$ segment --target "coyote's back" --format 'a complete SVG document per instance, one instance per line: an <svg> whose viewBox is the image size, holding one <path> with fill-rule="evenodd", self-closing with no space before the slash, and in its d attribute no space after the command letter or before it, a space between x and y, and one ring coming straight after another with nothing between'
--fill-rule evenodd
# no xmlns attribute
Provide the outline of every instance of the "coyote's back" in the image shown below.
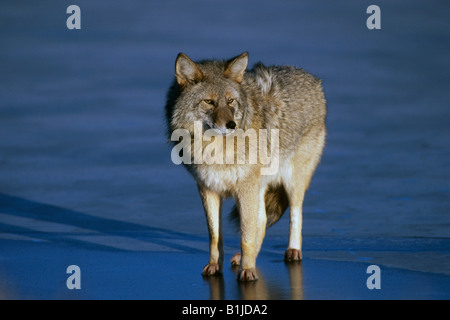
<svg viewBox="0 0 450 320"><path fill-rule="evenodd" d="M257 92L254 100L258 102L254 107L257 114L256 117L261 116L264 128L275 128L280 130L280 152L286 156L295 149L304 133L314 127L323 127L326 114L325 100L321 82L318 78L301 69L290 66L277 66L267 67L261 64L257 64L253 69L248 72L248 76L244 78L243 85L247 85L250 92Z"/></svg>

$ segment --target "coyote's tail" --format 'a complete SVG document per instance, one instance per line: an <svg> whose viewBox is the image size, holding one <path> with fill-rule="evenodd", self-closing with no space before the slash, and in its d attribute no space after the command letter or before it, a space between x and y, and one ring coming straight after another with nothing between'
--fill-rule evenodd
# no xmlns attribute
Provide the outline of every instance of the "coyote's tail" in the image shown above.
<svg viewBox="0 0 450 320"><path fill-rule="evenodd" d="M265 194L265 201L266 209L267 223L266 228L268 228L277 222L282 216L289 204L287 194L282 184L275 186L269 186ZM240 215L238 207L234 205L230 213L230 218L239 228L240 224Z"/></svg>

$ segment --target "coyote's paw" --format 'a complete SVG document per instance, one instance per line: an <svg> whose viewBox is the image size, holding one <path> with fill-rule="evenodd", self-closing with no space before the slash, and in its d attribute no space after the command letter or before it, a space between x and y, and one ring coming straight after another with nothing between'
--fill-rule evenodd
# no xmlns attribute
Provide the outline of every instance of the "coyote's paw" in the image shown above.
<svg viewBox="0 0 450 320"><path fill-rule="evenodd" d="M241 270L240 274L238 278L239 281L247 282L250 281L254 281L258 280L258 277L255 269L253 268L251 269L247 269Z"/></svg>
<svg viewBox="0 0 450 320"><path fill-rule="evenodd" d="M230 260L232 266L240 266L241 257L241 253L236 253Z"/></svg>
<svg viewBox="0 0 450 320"><path fill-rule="evenodd" d="M219 264L216 264L208 263L204 268L202 272L202 275L205 276L213 276L221 273L222 272L220 267Z"/></svg>
<svg viewBox="0 0 450 320"><path fill-rule="evenodd" d="M288 262L297 261L301 261L302 259L302 255L301 250L295 249L287 249L285 253L285 261Z"/></svg>

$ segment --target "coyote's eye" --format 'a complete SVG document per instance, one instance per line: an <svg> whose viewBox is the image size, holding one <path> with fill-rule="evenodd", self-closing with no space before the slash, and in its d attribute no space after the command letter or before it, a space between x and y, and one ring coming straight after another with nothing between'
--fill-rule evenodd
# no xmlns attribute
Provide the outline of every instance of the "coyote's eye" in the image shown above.
<svg viewBox="0 0 450 320"><path fill-rule="evenodd" d="M230 104L234 102L234 99L229 98L228 100L227 98L227 103Z"/></svg>
<svg viewBox="0 0 450 320"><path fill-rule="evenodd" d="M213 104L213 100L209 99L204 99L203 101L208 104Z"/></svg>

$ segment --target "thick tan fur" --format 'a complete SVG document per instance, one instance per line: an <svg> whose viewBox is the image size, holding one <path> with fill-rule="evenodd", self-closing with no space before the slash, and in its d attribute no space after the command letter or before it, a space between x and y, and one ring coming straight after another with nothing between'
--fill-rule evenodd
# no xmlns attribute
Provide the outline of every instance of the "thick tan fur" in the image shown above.
<svg viewBox="0 0 450 320"><path fill-rule="evenodd" d="M302 207L305 193L321 157L326 135L325 119L326 115L326 103L320 80L301 69L289 66L269 67L259 64L247 72L248 54L244 53L227 61L212 60L195 63L183 53L177 57L175 71L176 80L168 92L166 109L169 137L177 129L186 129L194 139L194 121L202 121L203 131L213 129L224 134L213 139L223 139L222 147L213 151L223 156L223 162L210 164L189 162L185 166L196 180L205 211L210 238L210 259L203 271L203 275L213 275L222 271L223 263L222 208L222 198L232 196L236 202L234 216L238 217L241 233L241 254L233 258L233 263L241 266L239 279L243 281L257 280L256 260L267 228L278 220L289 205L290 211L289 244L285 256L286 261L301 260ZM277 129L279 140L269 134L267 145L252 145L250 141L241 146L246 152L246 163L237 163L237 146L226 148L227 139L235 139L240 128L248 133L253 128L258 139L263 129ZM259 156L262 151L270 152L275 144L280 149L276 157L271 159L271 164L277 163L277 170L272 174L262 174L262 169L266 167ZM196 145L193 140L182 152L189 152L193 161L195 152L202 154L209 149L214 140L202 142ZM249 156L258 152L257 163L250 163ZM235 159L231 164L224 159Z"/></svg>

